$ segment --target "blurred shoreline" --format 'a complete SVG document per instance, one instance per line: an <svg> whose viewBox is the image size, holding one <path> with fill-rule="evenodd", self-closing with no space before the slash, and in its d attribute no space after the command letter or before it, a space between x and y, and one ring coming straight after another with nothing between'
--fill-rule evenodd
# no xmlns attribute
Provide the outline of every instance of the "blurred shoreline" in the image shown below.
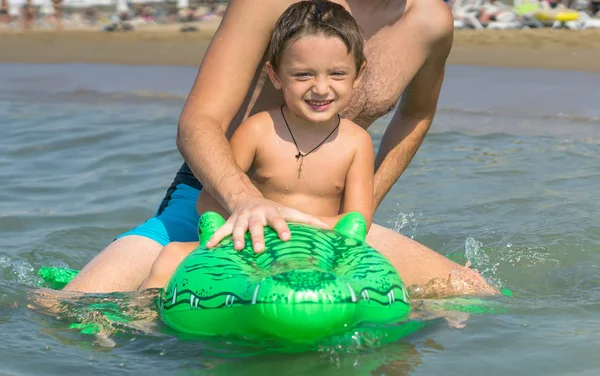
<svg viewBox="0 0 600 376"><path fill-rule="evenodd" d="M198 29L191 32L181 32L181 24L137 26L135 30L108 32L96 29L70 29L59 31L47 30L20 31L0 30L0 50L5 52L0 55L0 63L102 63L109 64L195 66L199 65L212 36L219 25L219 20L189 23ZM484 66L554 69L595 72L600 72L600 29L573 30L544 28L527 30L455 30L454 45L447 64L466 64Z"/></svg>

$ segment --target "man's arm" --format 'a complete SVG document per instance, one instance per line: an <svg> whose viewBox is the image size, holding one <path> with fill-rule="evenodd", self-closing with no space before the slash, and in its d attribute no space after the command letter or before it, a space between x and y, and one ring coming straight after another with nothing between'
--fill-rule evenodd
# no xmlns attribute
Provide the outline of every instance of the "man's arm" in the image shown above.
<svg viewBox="0 0 600 376"><path fill-rule="evenodd" d="M194 174L211 194L231 215L226 223L213 238L216 242L232 232L234 239L241 240L248 229L257 247L262 250L264 225L271 225L285 241L289 238L289 231L285 219L320 225L324 225L314 218L273 203L265 199L236 164L232 152L225 136L225 132L242 104L270 40L272 30L277 19L294 0L231 0L223 19L204 57L197 76L179 119L177 145Z"/></svg>
<svg viewBox="0 0 600 376"><path fill-rule="evenodd" d="M393 185L408 166L421 144L429 129L434 117L443 80L446 60L452 47L453 33L453 22L452 15L444 3L435 1L439 6L429 6L429 4L419 4L427 7L426 19L423 19L423 34L426 39L426 57L424 62L404 91L401 102L383 136L375 162L374 206L375 210ZM414 17L422 17L420 14Z"/></svg>
<svg viewBox="0 0 600 376"><path fill-rule="evenodd" d="M255 7L254 1L235 0L231 1L203 59L195 81L187 99L179 119L177 139L177 146L196 177L201 181L205 187L228 211L232 211L240 196L255 197L260 195L236 165L226 137L225 132L242 104L268 44L274 23L280 13L276 10L279 6ZM254 23L250 17L262 21Z"/></svg>
<svg viewBox="0 0 600 376"><path fill-rule="evenodd" d="M251 167L255 157L258 144L256 139L261 137L265 127L265 122L271 121L270 117L265 115L265 113L260 113L250 117L241 123L233 134L229 142L234 159L239 169L246 174ZM198 196L196 207L199 215L207 211L214 211L218 213L226 219L229 219L229 214L214 198L208 191L203 189ZM233 246L238 247L239 243ZM242 246L235 249L244 248Z"/></svg>

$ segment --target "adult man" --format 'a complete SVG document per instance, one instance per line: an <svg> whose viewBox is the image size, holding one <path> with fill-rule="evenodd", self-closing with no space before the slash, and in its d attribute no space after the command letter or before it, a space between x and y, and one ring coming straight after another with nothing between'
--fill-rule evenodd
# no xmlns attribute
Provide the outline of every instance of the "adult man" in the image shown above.
<svg viewBox="0 0 600 376"><path fill-rule="evenodd" d="M159 215L118 238L87 265L66 289L91 292L121 291L136 289L147 275L162 246L171 241L193 241L197 235L195 229L197 217L194 205L200 185L192 176L197 176L207 190L231 215L227 223L217 234L214 242L232 232L234 241L241 240L247 229L251 233L255 250L260 251L263 246L263 225L273 226L283 240L290 239L286 220L322 225L317 219L264 199L249 179L236 165L226 138L246 116L283 104L282 95L263 77L264 57L275 22L281 14L295 0L231 0L225 15L204 57L197 77L180 117L177 144L189 166L182 167L159 210ZM392 110L404 92L402 100L382 139L376 162L374 203L376 208L411 161L427 132L433 119L443 79L445 62L452 45L453 19L448 7L441 0L335 0L350 11L360 26L366 42L367 69L348 107L342 115L367 129L377 118ZM399 271L407 285L422 284L433 278L446 276L453 270L460 267L431 250L388 229L373 224L368 238L369 242L388 257ZM473 271L471 277L479 283L482 279Z"/></svg>

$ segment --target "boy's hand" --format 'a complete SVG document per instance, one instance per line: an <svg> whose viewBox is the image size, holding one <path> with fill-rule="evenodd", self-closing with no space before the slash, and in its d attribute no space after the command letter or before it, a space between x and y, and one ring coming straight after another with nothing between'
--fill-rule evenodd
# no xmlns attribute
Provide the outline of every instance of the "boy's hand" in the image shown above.
<svg viewBox="0 0 600 376"><path fill-rule="evenodd" d="M244 234L250 230L254 252L259 253L264 249L264 226L268 226L274 229L278 234L279 238L283 241L289 240L291 236L287 221L307 224L323 228L328 228L327 224L318 218L278 204L264 198L255 197L244 201L236 206L225 224L219 228L208 242L206 247L211 248L218 244L222 239L231 234L233 237L234 249L241 250L245 247Z"/></svg>

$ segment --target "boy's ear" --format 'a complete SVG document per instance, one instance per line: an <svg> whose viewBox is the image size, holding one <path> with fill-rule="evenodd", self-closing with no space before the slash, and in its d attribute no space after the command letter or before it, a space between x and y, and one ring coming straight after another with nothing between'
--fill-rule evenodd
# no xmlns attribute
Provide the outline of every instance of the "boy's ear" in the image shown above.
<svg viewBox="0 0 600 376"><path fill-rule="evenodd" d="M267 61L266 64L267 72L272 83L274 87L279 91L282 87L281 83L279 79L278 75L273 68L273 67L270 62Z"/></svg>
<svg viewBox="0 0 600 376"><path fill-rule="evenodd" d="M358 87L359 84L367 65L367 63L368 62L364 61L361 66L354 81L353 86L354 89Z"/></svg>

